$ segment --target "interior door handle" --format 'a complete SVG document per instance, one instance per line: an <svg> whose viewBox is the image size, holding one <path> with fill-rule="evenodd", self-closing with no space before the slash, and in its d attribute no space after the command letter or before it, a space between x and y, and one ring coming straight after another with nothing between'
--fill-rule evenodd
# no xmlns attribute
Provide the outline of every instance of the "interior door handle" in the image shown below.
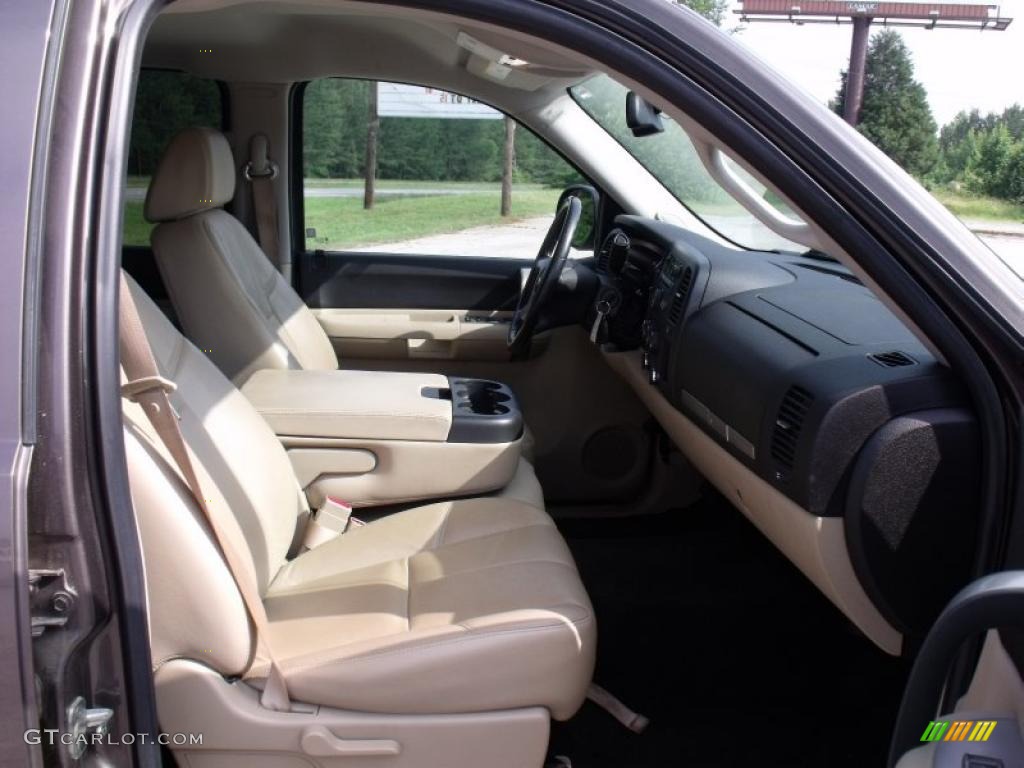
<svg viewBox="0 0 1024 768"><path fill-rule="evenodd" d="M311 726L304 731L301 737L300 744L305 754L315 757L350 756L395 756L400 754L401 746L397 741L388 739L344 739L335 735L324 726Z"/></svg>

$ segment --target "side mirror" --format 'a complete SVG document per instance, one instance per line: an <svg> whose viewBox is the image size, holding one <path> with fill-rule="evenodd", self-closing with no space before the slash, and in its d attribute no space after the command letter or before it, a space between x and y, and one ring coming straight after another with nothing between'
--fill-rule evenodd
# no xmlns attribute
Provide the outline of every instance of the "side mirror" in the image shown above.
<svg viewBox="0 0 1024 768"><path fill-rule="evenodd" d="M580 200L582 207L581 217L571 245L576 250L593 250L596 245L596 227L599 197L597 190L592 186L581 184L569 186L562 191L555 210L559 210L568 197L575 197Z"/></svg>
<svg viewBox="0 0 1024 768"><path fill-rule="evenodd" d="M634 92L629 91L626 98L626 122L635 137L643 137L661 133L665 130L660 114L660 110Z"/></svg>

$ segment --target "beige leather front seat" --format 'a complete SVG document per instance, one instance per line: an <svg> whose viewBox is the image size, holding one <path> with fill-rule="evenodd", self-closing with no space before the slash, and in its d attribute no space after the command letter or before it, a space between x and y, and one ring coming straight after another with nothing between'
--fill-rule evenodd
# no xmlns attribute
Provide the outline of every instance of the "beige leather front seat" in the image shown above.
<svg viewBox="0 0 1024 768"><path fill-rule="evenodd" d="M290 559L297 528L308 512L283 448L254 408L199 350L182 337L135 283L129 283L162 376L177 384L171 398L209 505L230 510L236 547L242 550L269 616L271 644L287 680L294 712L262 710L256 692L265 660L255 657L253 633L235 583L202 516L140 406L124 399L125 452L144 556L153 662L161 727L168 732L202 731L204 743L173 747L188 766L336 765L490 767L540 765L547 737L548 715L565 720L581 705L593 670L596 630L592 609L566 544L544 510L505 498L463 499L410 509L357 529Z"/></svg>
<svg viewBox="0 0 1024 768"><path fill-rule="evenodd" d="M187 337L208 355L227 376L240 385L259 369L337 370L339 361L327 334L307 306L265 256L256 242L240 222L221 208L234 197L236 175L230 146L222 133L209 128L191 128L179 133L166 148L147 192L144 210L145 219L158 224L152 232L152 247L168 293ZM523 437L523 454L531 459L534 441L528 427Z"/></svg>
<svg viewBox="0 0 1024 768"><path fill-rule="evenodd" d="M270 368L330 370L338 368L338 359L325 331L305 304L265 256L256 242L238 220L221 208L234 197L236 173L230 146L222 133L208 128L193 128L179 133L166 148L149 187L143 211L147 220L158 223L150 238L160 271L186 336L210 357L227 377L240 385L255 371Z"/></svg>

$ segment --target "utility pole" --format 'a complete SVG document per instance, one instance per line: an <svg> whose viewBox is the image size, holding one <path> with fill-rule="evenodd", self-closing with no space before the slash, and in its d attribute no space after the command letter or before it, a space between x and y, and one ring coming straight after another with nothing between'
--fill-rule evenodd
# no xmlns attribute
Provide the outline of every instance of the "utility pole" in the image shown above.
<svg viewBox="0 0 1024 768"><path fill-rule="evenodd" d="M742 22L789 22L797 25L812 24L852 24L853 31L844 107L844 119L855 127L859 122L865 78L865 69L870 29L874 22L889 27L909 26L930 29L964 29L1004 31L1013 19L1000 16L998 6L987 4L900 2L874 2L861 0L740 0L741 7L734 12L740 16Z"/></svg>
<svg viewBox="0 0 1024 768"><path fill-rule="evenodd" d="M873 18L864 16L853 17L853 30L850 59L847 77L847 84L844 102L844 119L852 126L858 125L863 98L867 53L870 30Z"/></svg>
<svg viewBox="0 0 1024 768"><path fill-rule="evenodd" d="M505 131L500 213L502 217L510 217L512 210L512 194L513 174L515 162L515 136L516 122L507 114L504 119Z"/></svg>
<svg viewBox="0 0 1024 768"><path fill-rule="evenodd" d="M377 171L377 155L380 120L378 112L378 85L376 81L370 81L369 88L367 134L365 158L365 183L363 205L364 209L368 210L374 208L375 198L375 182Z"/></svg>

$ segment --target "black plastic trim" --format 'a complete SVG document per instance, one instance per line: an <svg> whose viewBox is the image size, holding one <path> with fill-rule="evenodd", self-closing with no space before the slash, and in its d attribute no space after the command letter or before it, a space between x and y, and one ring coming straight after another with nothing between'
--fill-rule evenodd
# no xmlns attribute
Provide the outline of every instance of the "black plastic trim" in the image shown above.
<svg viewBox="0 0 1024 768"><path fill-rule="evenodd" d="M499 382L475 379L450 378L448 394L452 401L452 423L447 441L451 443L508 443L518 439L523 435L524 423L520 409L512 391L505 385Z"/></svg>

